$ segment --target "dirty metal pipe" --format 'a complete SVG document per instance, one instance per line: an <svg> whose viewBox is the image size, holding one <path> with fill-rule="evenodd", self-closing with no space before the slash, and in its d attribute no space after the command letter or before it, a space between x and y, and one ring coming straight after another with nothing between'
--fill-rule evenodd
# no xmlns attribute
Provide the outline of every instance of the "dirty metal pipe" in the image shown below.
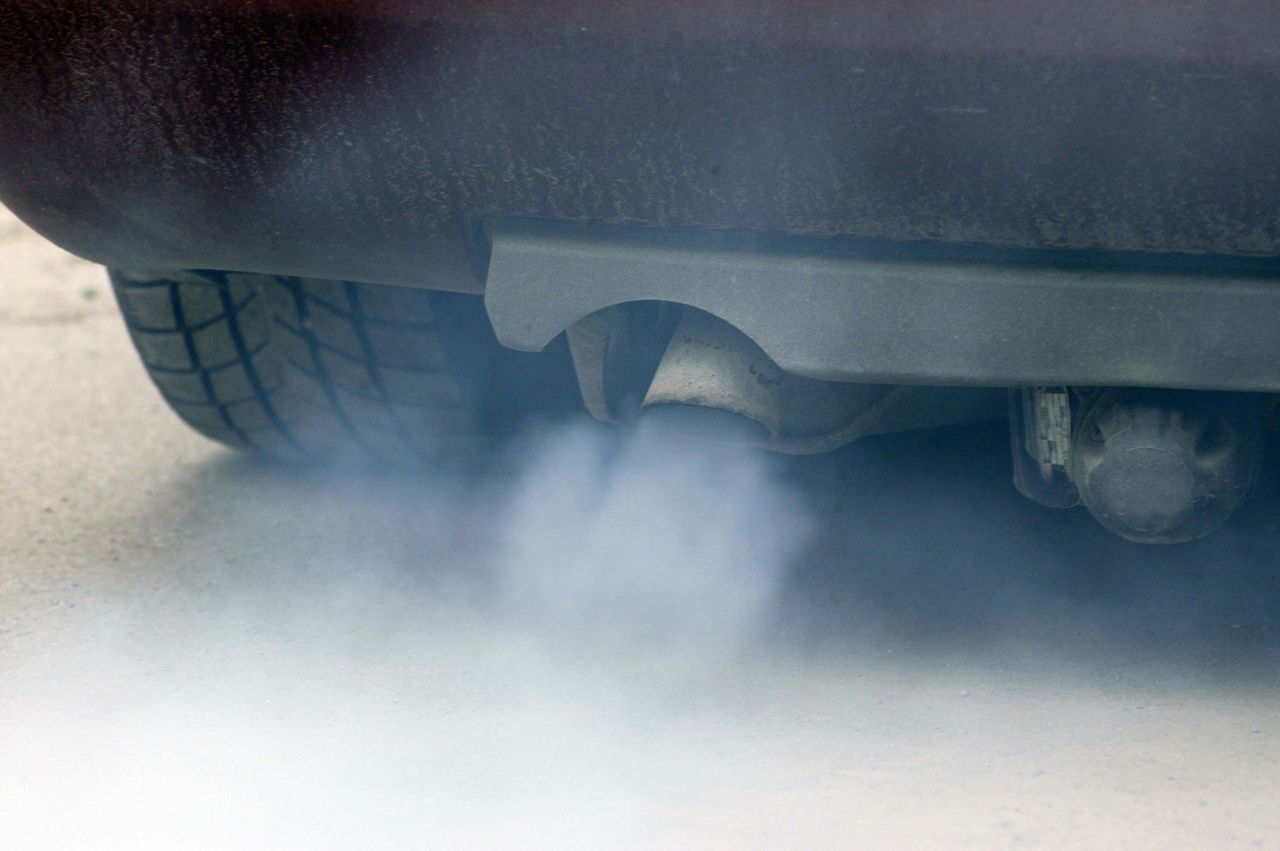
<svg viewBox="0 0 1280 851"><path fill-rule="evenodd" d="M686 310L661 360L643 402L646 418L660 422L674 431L726 441L757 445L767 443L780 431L781 388L784 374L754 342L725 322L701 311Z"/></svg>
<svg viewBox="0 0 1280 851"><path fill-rule="evenodd" d="M748 444L790 454L807 454L831 450L865 434L879 430L885 414L901 415L899 389L885 386L822 381L791 374L781 369L757 344L727 322L702 311L686 307L654 375L643 402L645 417L693 438Z"/></svg>

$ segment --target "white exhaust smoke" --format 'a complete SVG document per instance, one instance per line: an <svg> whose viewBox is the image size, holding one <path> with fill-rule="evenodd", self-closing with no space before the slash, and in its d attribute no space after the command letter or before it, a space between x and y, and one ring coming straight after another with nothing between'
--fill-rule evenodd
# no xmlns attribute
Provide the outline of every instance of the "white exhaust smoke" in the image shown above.
<svg viewBox="0 0 1280 851"><path fill-rule="evenodd" d="M479 486L445 476L410 497L426 511L425 534L446 549L405 550L415 531L373 547L360 515L306 517L302 506L282 505L272 527L281 536L261 549L261 562L218 571L209 549L182 552L172 566L171 585L189 581L193 563L209 585L139 601L107 616L100 610L55 633L57 642L4 658L0 711L0 846L7 848L101 848L600 847L645 842L656 803L692 795L725 767L707 753L696 724L671 709L693 693L716 690L770 623L783 572L808 539L810 524L797 495L777 481L769 458L738 446L683 448L643 429L632 435L586 424L540 433ZM407 497L404 486L363 478L330 483L341 505L392 504ZM491 529L463 528L480 515Z"/></svg>

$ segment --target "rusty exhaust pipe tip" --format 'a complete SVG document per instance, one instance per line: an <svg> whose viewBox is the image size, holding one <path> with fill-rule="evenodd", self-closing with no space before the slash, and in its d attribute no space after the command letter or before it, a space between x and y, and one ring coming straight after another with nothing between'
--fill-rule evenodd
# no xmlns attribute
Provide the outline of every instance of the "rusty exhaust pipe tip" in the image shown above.
<svg viewBox="0 0 1280 851"><path fill-rule="evenodd" d="M909 427L921 428L980 419L1002 413L1004 394L993 397L998 404L989 405L985 397L967 398L960 408L963 416L939 415L955 403L954 389L827 381L783 371L755 341L727 322L701 310L685 307L653 374L641 406L644 418L675 434L697 441L751 445L786 454L814 454L833 450L864 436Z"/></svg>
<svg viewBox="0 0 1280 851"><path fill-rule="evenodd" d="M647 420L653 418L673 431L695 440L752 445L787 454L808 454L829 451L875 430L886 413L891 415L902 394L888 386L824 381L783 371L758 344L727 322L702 311L686 307L656 370L641 407Z"/></svg>
<svg viewBox="0 0 1280 851"><path fill-rule="evenodd" d="M730 324L702 311L686 309L661 359L642 404L646 418L671 431L698 440L766 446L774 442L780 430L781 390L785 375L761 348Z"/></svg>

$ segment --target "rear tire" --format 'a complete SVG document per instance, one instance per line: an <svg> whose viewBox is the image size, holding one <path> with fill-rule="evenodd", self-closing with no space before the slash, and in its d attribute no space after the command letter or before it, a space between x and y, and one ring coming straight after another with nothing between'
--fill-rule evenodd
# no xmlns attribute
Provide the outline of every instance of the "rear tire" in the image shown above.
<svg viewBox="0 0 1280 851"><path fill-rule="evenodd" d="M479 437L509 427L522 411L503 382L528 386L511 373L512 354L496 343L479 297L404 288L302 278L215 272L183 272L161 277L111 270L111 281L135 346L151 378L171 408L189 425L216 441L277 458L299 460L408 462L435 460L477 446Z"/></svg>

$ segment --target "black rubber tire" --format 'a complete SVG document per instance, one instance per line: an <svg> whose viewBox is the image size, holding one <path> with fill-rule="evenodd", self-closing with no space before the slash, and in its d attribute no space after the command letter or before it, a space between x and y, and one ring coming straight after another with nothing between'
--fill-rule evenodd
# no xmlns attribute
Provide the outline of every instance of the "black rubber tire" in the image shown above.
<svg viewBox="0 0 1280 851"><path fill-rule="evenodd" d="M170 407L189 425L216 441L281 459L402 462L429 461L474 449L512 410L508 403L500 414L492 403L510 395L491 385L500 374L505 351L494 340L479 297L337 281L216 272L182 272L162 277L111 270L111 281L131 335L148 373Z"/></svg>

